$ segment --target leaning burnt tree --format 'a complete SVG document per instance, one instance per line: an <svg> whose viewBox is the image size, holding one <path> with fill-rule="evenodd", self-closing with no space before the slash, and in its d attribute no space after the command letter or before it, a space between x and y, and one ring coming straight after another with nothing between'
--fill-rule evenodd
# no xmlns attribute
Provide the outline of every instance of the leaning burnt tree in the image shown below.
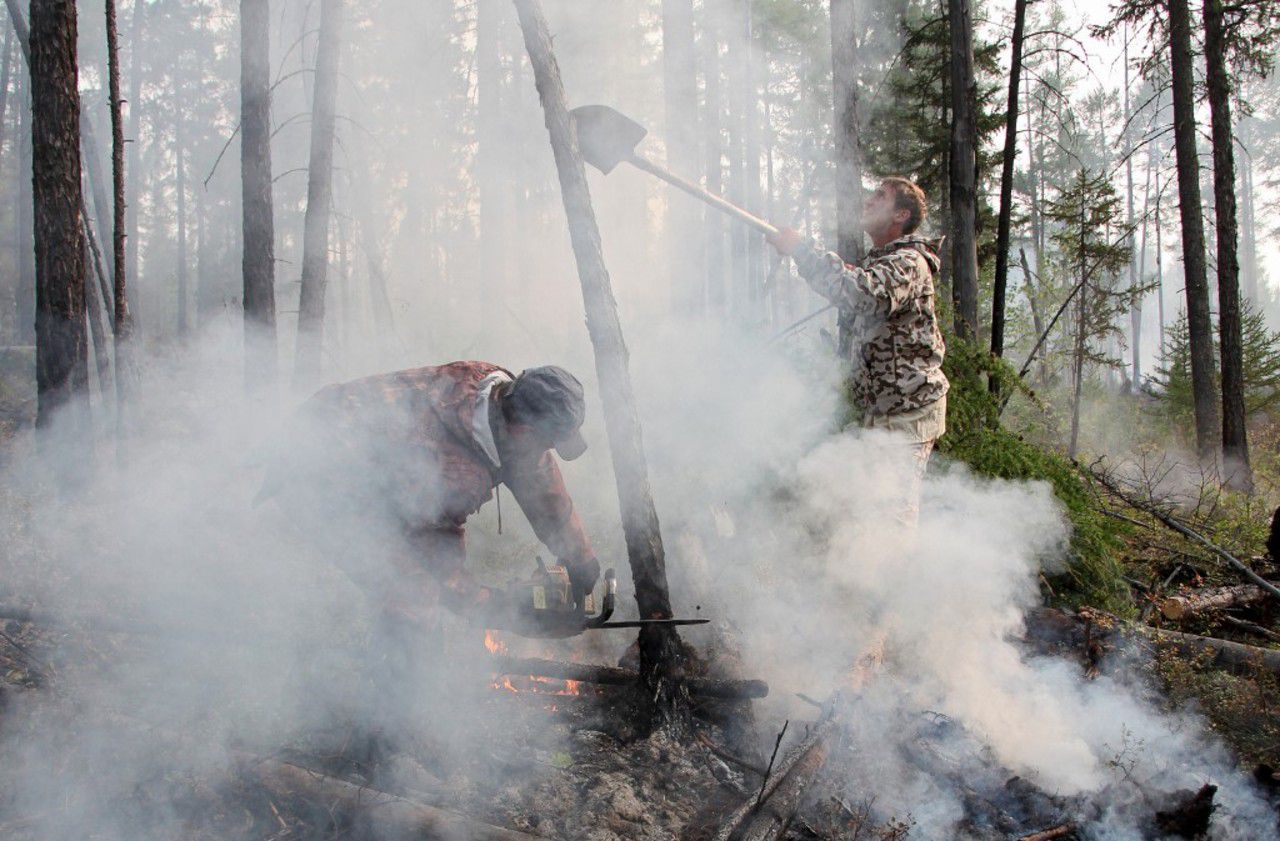
<svg viewBox="0 0 1280 841"><path fill-rule="evenodd" d="M89 421L85 294L86 269L80 223L82 203L76 33L77 25L75 0L32 0L29 43L32 112L34 229L36 285L37 428L48 428L56 420L76 440L89 444Z"/></svg>
<svg viewBox="0 0 1280 841"><path fill-rule="evenodd" d="M1204 0L1203 10L1207 88L1211 114L1216 234L1222 415L1222 442L1225 480L1232 487L1246 491L1253 486L1247 445L1239 277L1238 238L1233 127L1230 102L1231 86L1226 64L1226 35L1222 0Z"/></svg>
<svg viewBox="0 0 1280 841"><path fill-rule="evenodd" d="M320 376L328 262L330 213L332 201L332 171L342 7L342 0L322 0L313 98L307 203L304 220L303 258L294 377L294 385L300 388L312 383Z"/></svg>
<svg viewBox="0 0 1280 841"><path fill-rule="evenodd" d="M270 11L268 0L240 0L241 76L241 171L243 250L242 256L245 380L250 392L275 383L277 360L274 279L274 229L270 139L271 74L269 52Z"/></svg>
<svg viewBox="0 0 1280 841"><path fill-rule="evenodd" d="M830 17L832 57L833 103L835 123L835 172L837 251L845 261L853 263L862 258L862 231L861 227L862 185L861 151L859 140L857 73L857 18L855 0L830 0Z"/></svg>
<svg viewBox="0 0 1280 841"><path fill-rule="evenodd" d="M514 0L534 73L555 158L569 230L584 299L587 325L594 351L629 560L641 618L671 618L671 611L662 538L649 484L641 430L629 370L629 359L607 268L604 263L601 241L585 174L546 20L538 0ZM663 677L677 666L683 655L680 637L672 627L647 627L641 631L639 643L642 681L669 706L674 697Z"/></svg>
<svg viewBox="0 0 1280 841"><path fill-rule="evenodd" d="M977 203L977 136L972 14L969 0L948 0L951 48L950 71L952 120L950 142L949 184L952 248L952 294L955 307L955 329L958 337L975 339L978 320Z"/></svg>
<svg viewBox="0 0 1280 841"><path fill-rule="evenodd" d="M1201 460L1209 461L1214 459L1218 434L1218 420L1214 389L1214 351L1206 268L1204 228L1201 200L1195 107L1194 74L1191 39L1191 23L1187 0L1167 0L1169 27L1175 145L1190 348L1190 361L1197 449Z"/></svg>

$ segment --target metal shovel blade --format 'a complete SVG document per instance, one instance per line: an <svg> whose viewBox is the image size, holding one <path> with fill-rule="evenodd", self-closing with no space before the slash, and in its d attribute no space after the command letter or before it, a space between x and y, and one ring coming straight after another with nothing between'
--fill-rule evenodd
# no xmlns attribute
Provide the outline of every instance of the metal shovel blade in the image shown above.
<svg viewBox="0 0 1280 841"><path fill-rule="evenodd" d="M572 109L580 152L587 163L607 174L620 163L632 157L635 147L647 135L647 129L615 109L602 105L586 105Z"/></svg>

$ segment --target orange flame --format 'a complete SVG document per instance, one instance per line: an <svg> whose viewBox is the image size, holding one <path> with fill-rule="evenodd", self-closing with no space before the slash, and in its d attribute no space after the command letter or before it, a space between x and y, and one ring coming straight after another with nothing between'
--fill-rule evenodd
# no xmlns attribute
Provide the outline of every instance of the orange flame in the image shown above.
<svg viewBox="0 0 1280 841"><path fill-rule="evenodd" d="M581 694L581 682L574 680L565 680L535 675L524 676L498 675L490 685L495 689L505 690L518 694L525 694L563 696L576 696Z"/></svg>
<svg viewBox="0 0 1280 841"><path fill-rule="evenodd" d="M487 650L493 654L505 654L507 651L507 645L493 630L486 630L485 635L484 644Z"/></svg>

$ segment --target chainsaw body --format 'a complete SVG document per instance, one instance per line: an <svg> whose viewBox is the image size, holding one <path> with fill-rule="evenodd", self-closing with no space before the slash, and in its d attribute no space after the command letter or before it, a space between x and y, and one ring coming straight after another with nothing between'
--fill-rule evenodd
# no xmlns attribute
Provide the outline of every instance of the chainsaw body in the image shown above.
<svg viewBox="0 0 1280 841"><path fill-rule="evenodd" d="M595 593L583 593L580 605L576 599L567 569L562 565L547 566L539 556L536 568L529 578L515 587L519 597L519 613L527 625L551 636L571 636L604 623L613 614L616 598L616 576L612 567L604 572L604 595L599 613L595 609Z"/></svg>

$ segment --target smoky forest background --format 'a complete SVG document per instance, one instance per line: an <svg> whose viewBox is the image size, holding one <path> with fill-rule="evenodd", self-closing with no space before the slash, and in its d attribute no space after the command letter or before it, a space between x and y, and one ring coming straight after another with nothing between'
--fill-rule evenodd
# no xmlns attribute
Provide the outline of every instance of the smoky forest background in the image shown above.
<svg viewBox="0 0 1280 841"><path fill-rule="evenodd" d="M115 724L80 742L56 718L132 705L141 686L171 687L151 713L177 732L220 722L183 773L243 760L244 744L287 744L319 719L289 681L298 668L339 668L314 651L330 617L360 636L360 611L249 503L287 416L323 384L459 359L569 367L587 385L589 453L564 473L589 529L627 588L660 578L666 612L724 619L683 639L791 697L818 671L840 669L888 615L917 659L906 691L874 700L858 750L914 757L905 782L857 807L848 764L817 807L769 837L1020 837L978 833L969 780L923 784L900 698L952 717L994 760L1066 801L1058 837L1125 838L1153 803L1146 793L1172 766L1222 785L1222 838L1270 837L1280 755L1280 557L1280 221L1280 3L1265 0L540 0L5 0L0 72L0 616L8 692L34 698L64 692L68 708L29 701L13 724L0 703L0 744L24 783L0 799L18 837L79 837L91 825L120 837L159 837L173 810L113 811L113 798L164 777L169 751L131 747L119 783L91 773L112 751ZM628 165L587 178L609 285L592 291L567 228L549 90L531 62L533 6L542 7L569 105L609 104L648 128L640 153L756 215L799 230L852 264L864 256L861 204L884 176L914 179L930 202L923 234L942 243L936 301L947 344L948 430L928 471L919 538L906 542L873 527L863 503L895 475L877 444L843 432L851 411L836 349L836 314L755 231ZM227 605L243 607L275 642L250 659L147 655L124 672L98 671L116 655L67 616L228 622ZM1040 610L1056 610L1149 650L1119 667L1145 685L1140 703L1095 678L1103 646L1072 679L1002 647ZM486 508L474 517L470 562L483 579L509 578L539 550L527 523ZM535 833L533 788L506 804L481 787L456 796L493 824ZM322 834L317 813L253 801L248 837ZM449 712L432 726L440 769L485 755ZM607 838L675 837L696 818L645 812ZM595 637L551 654L613 662L631 639ZM48 782L79 767L71 796L53 821ZM587 837L569 811L542 825L548 837ZM578 749L559 745L540 764L572 775ZM618 454L617 405L633 418L630 458ZM616 305L620 334L601 329L602 302ZM635 535L648 528L657 552L637 559ZM777 727L748 743L767 761ZM973 631L972 647L952 650L954 628ZM1033 738L1003 730L1025 712ZM875 836L820 830L855 823ZM72 631L40 631L46 613ZM1139 756L1164 769L1143 777Z"/></svg>

